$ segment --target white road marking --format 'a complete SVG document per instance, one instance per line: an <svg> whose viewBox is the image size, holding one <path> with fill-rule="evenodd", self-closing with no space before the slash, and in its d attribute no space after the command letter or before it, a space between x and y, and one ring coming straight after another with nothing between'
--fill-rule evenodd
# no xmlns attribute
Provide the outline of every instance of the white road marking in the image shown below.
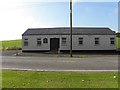
<svg viewBox="0 0 120 90"><path fill-rule="evenodd" d="M118 72L118 70L52 70L38 69L29 69L15 68L2 68L2 70L11 70L24 71L34 71L47 72Z"/></svg>

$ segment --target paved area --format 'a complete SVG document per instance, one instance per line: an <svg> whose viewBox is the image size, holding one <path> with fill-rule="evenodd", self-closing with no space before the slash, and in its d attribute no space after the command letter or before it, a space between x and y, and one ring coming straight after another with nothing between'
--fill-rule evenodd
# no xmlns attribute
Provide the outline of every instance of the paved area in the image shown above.
<svg viewBox="0 0 120 90"><path fill-rule="evenodd" d="M88 70L118 70L118 55L103 55L101 56L93 57L81 58L77 58L61 57L31 57L15 56L2 56L2 68L5 69L11 69L28 70L45 71L71 71Z"/></svg>

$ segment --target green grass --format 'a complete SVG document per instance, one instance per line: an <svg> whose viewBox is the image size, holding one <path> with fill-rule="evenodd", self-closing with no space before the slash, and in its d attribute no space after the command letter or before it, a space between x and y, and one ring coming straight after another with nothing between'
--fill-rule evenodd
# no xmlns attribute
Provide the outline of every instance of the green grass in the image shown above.
<svg viewBox="0 0 120 90"><path fill-rule="evenodd" d="M4 41L0 41L0 49L5 49L3 50L10 49L15 49L15 47L21 48L22 47L21 43L21 39L17 39L19 40L10 40Z"/></svg>
<svg viewBox="0 0 120 90"><path fill-rule="evenodd" d="M117 88L118 86L117 78L115 79L113 78L115 74L116 76L118 75L117 72L39 72L23 71L8 71L4 70L2 73L2 82L3 88ZM83 80L85 81L82 81Z"/></svg>
<svg viewBox="0 0 120 90"><path fill-rule="evenodd" d="M117 43L116 41L117 48L119 48L120 50L120 38L117 38Z"/></svg>

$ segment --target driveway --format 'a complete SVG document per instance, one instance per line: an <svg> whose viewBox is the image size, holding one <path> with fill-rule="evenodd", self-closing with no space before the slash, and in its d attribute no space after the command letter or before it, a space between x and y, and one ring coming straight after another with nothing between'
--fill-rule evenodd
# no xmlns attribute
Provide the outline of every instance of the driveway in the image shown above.
<svg viewBox="0 0 120 90"><path fill-rule="evenodd" d="M24 70L28 70L45 71L74 71L95 70L118 70L118 55L104 55L96 57L79 58L60 57L30 57L14 56L2 56L2 69L11 69Z"/></svg>

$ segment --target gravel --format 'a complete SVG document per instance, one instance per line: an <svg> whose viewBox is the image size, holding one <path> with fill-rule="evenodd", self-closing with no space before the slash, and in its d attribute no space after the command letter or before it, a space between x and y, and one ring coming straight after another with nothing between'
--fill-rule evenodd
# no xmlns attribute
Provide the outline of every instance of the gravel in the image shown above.
<svg viewBox="0 0 120 90"><path fill-rule="evenodd" d="M39 52L22 52L22 50L16 50L18 51L14 50L3 50L5 51L0 51L1 52L3 53L1 54L0 55L5 56L27 56L40 57L47 57L45 56L50 57L69 57L70 56L69 53L63 53L59 54L53 53ZM96 57L106 56L111 55L109 56L114 55L119 55L116 53L97 53L93 52L95 53L91 52L93 53L89 52L81 52L79 53L73 53L73 57L80 58Z"/></svg>

